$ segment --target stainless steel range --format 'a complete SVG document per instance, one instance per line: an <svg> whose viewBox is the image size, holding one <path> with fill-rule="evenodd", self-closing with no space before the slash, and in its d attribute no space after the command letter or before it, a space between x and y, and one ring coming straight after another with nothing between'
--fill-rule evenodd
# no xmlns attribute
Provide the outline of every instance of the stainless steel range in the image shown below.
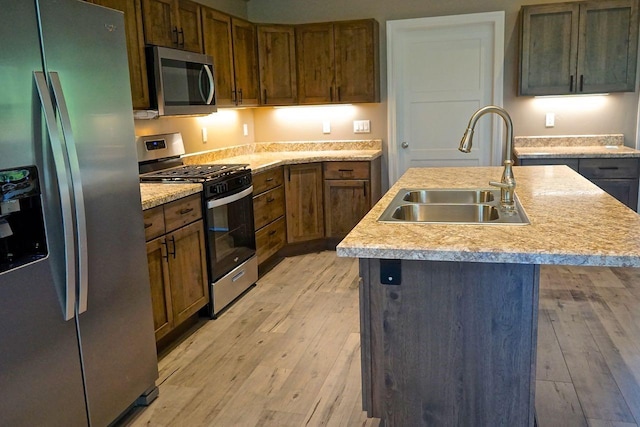
<svg viewBox="0 0 640 427"><path fill-rule="evenodd" d="M209 314L214 317L258 280L258 273L254 228L252 193L253 191L251 171L246 164L184 165L180 156L184 153L184 146L180 134L162 134L137 138L140 175L141 182L188 182L203 183L203 215L207 237L207 253L210 294Z"/></svg>

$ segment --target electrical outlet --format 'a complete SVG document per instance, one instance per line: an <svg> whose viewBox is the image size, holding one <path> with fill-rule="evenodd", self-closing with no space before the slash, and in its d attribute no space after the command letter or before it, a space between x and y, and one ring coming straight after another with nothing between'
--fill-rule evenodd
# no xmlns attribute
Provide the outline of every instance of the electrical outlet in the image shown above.
<svg viewBox="0 0 640 427"><path fill-rule="evenodd" d="M248 136L249 132L248 131L248 126L247 124L243 124L243 136Z"/></svg>
<svg viewBox="0 0 640 427"><path fill-rule="evenodd" d="M202 141L203 143L207 143L208 137L207 133L207 129L208 128L204 127L200 130L202 130Z"/></svg>
<svg viewBox="0 0 640 427"><path fill-rule="evenodd" d="M322 130L324 134L328 134L331 133L331 125L330 121L323 121L322 126Z"/></svg>

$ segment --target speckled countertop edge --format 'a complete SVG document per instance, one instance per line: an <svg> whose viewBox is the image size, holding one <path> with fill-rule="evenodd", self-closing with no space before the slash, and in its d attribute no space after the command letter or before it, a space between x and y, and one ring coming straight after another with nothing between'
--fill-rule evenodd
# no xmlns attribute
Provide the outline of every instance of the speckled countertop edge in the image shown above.
<svg viewBox="0 0 640 427"><path fill-rule="evenodd" d="M152 208L202 191L202 184L188 183L141 183L140 185L142 208L144 210Z"/></svg>
<svg viewBox="0 0 640 427"><path fill-rule="evenodd" d="M515 156L522 159L568 158L635 158L640 157L640 151L628 147L622 146L554 146L552 147L517 147L513 149Z"/></svg>
<svg viewBox="0 0 640 427"><path fill-rule="evenodd" d="M601 134L599 135L555 135L533 136L516 136L514 139L514 147L553 147L557 146L568 147L591 146L601 146L624 145L624 134Z"/></svg>
<svg viewBox="0 0 640 427"><path fill-rule="evenodd" d="M566 166L530 166L513 168L517 183L516 193L532 223L524 226L506 225L469 225L380 223L376 220L401 188L469 188L488 187L488 181L500 179L502 167L454 168L415 168L408 171L374 207L337 247L337 255L349 257L471 262L582 265L619 266L640 267L640 216Z"/></svg>

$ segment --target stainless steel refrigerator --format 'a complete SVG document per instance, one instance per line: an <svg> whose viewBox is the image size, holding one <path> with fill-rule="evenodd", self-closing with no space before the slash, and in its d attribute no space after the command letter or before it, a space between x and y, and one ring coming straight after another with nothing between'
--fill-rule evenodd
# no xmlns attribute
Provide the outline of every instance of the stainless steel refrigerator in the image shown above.
<svg viewBox="0 0 640 427"><path fill-rule="evenodd" d="M76 0L0 0L0 214L0 426L107 426L138 399L153 399L158 374L138 175L123 16L117 12Z"/></svg>

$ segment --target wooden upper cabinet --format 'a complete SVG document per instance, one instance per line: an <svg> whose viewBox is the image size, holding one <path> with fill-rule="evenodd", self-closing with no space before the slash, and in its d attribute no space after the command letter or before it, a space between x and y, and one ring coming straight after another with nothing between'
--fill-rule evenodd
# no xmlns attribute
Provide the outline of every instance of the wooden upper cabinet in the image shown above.
<svg viewBox="0 0 640 427"><path fill-rule="evenodd" d="M334 24L335 52L335 83L338 102L379 102L379 75L378 44L379 30L377 21L370 19L368 20L340 22Z"/></svg>
<svg viewBox="0 0 640 427"><path fill-rule="evenodd" d="M232 30L234 69L236 92L236 103L240 106L255 106L259 105L258 61L257 47L256 28L254 24L240 19L232 18Z"/></svg>
<svg viewBox="0 0 640 427"><path fill-rule="evenodd" d="M363 20L301 25L296 27L296 52L298 59L298 80L299 102L303 104L361 102L379 102L379 61L378 57L379 37L378 22L372 19Z"/></svg>
<svg viewBox="0 0 640 427"><path fill-rule="evenodd" d="M133 107L135 109L148 109L150 105L148 86L146 62L144 47L144 37L142 21L142 13L140 0L90 0L91 3L118 10L124 13L126 39Z"/></svg>
<svg viewBox="0 0 640 427"><path fill-rule="evenodd" d="M258 62L255 25L209 8L202 6L202 25L204 45L204 53L213 57L216 83L217 107L249 106L257 106L259 102L258 69Z"/></svg>
<svg viewBox="0 0 640 427"><path fill-rule="evenodd" d="M257 25L260 86L261 105L288 105L297 103L297 89L295 43L295 30L293 26L281 25Z"/></svg>
<svg viewBox="0 0 640 427"><path fill-rule="evenodd" d="M188 50L202 53L202 33L200 13L200 6L196 3L186 0L142 0L145 40L147 44Z"/></svg>
<svg viewBox="0 0 640 427"><path fill-rule="evenodd" d="M202 21L204 48L204 53L213 57L217 106L222 107L235 106L235 83L233 65L233 54L231 28L231 17L227 15L209 8L202 7Z"/></svg>
<svg viewBox="0 0 640 427"><path fill-rule="evenodd" d="M296 50L298 70L297 72L299 104L307 104L330 103L334 101L335 58L333 24L328 22L320 24L308 24L296 26Z"/></svg>
<svg viewBox="0 0 640 427"><path fill-rule="evenodd" d="M178 8L180 25L179 36L179 43L181 48L190 51L201 53L203 52L202 30L201 13L201 7L196 3L189 1L181 0L177 2Z"/></svg>
<svg viewBox="0 0 640 427"><path fill-rule="evenodd" d="M521 17L520 95L549 95L635 91L635 75L637 54L638 20L637 0L606 0L530 6L523 7Z"/></svg>

